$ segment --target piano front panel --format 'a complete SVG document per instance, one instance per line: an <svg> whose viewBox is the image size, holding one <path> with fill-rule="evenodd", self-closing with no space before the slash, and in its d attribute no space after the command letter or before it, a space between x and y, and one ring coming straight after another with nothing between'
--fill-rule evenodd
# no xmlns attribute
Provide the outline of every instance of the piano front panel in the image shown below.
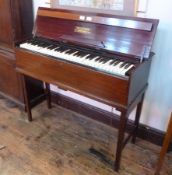
<svg viewBox="0 0 172 175"><path fill-rule="evenodd" d="M51 58L37 54L36 53L17 48L16 51L17 61L16 65L18 71L27 75L56 85L64 89L73 91L99 101L104 102L110 105L114 106L118 105L119 106L127 106L128 102L128 92L129 82L128 78L124 78L116 76L112 76L108 74L96 71L82 66Z"/></svg>

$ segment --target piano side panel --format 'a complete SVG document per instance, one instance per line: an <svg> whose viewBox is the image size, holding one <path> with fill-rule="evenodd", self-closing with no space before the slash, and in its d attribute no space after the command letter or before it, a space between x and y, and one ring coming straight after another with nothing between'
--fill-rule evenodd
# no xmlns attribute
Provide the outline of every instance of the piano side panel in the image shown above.
<svg viewBox="0 0 172 175"><path fill-rule="evenodd" d="M140 92L144 90L145 86L146 88L148 84L148 80L149 72L152 58L151 60L151 58L147 60L140 64L132 73L130 77L129 95L128 99L128 103L129 105L135 100L138 95L139 97Z"/></svg>
<svg viewBox="0 0 172 175"><path fill-rule="evenodd" d="M53 59L26 51L17 48L16 50L17 64L17 69L18 71L27 75L56 85L67 90L70 90L86 96L113 106L126 106L128 97L128 86L129 82L128 79L120 78L96 71L78 65L67 63L68 62Z"/></svg>

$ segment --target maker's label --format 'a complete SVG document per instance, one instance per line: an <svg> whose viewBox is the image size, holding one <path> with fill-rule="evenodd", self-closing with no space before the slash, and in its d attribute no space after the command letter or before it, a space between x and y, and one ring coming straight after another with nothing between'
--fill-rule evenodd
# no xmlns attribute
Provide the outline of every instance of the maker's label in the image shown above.
<svg viewBox="0 0 172 175"><path fill-rule="evenodd" d="M91 33L91 29L89 28L84 27L76 26L74 30L74 32L79 33L86 34L90 34Z"/></svg>

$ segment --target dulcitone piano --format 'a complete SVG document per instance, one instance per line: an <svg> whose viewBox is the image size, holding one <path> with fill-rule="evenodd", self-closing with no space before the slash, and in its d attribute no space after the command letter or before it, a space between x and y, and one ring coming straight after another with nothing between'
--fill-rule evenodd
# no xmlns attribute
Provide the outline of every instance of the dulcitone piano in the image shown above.
<svg viewBox="0 0 172 175"><path fill-rule="evenodd" d="M147 19L135 17L127 17L96 13L57 9L39 8L33 32L33 37L25 41L16 43L16 69L21 75L22 80L26 106L26 110L28 113L28 120L32 121L31 107L29 101L25 79L26 75L43 81L45 84L48 103L48 107L51 107L51 102L49 84L53 84L63 89L69 90L104 103L112 106L121 112L119 126L117 146L116 155L116 159L114 165L116 171L119 170L122 151L124 147L132 136L132 143L135 143L139 122L140 115L145 91L148 85L148 78L150 66L153 54L151 50L152 45L159 21L155 19ZM129 114L137 106L135 121L135 130L124 140L124 135Z"/></svg>

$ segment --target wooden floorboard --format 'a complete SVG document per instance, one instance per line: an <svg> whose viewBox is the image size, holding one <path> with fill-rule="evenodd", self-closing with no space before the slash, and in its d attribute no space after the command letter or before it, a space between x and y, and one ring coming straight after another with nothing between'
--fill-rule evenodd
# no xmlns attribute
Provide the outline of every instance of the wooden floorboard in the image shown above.
<svg viewBox="0 0 172 175"><path fill-rule="evenodd" d="M81 175L118 175L116 174L125 175L153 175L158 154L160 147L140 139L137 140L136 145L129 143L124 150L122 157L121 169L119 173L114 172L111 164L103 160L97 155L90 153L89 149L92 148L106 155L106 157L109 162L115 158L113 154L116 147L116 142L117 130L101 123L55 105L54 104L52 110L46 108L46 103L42 103L33 109L33 122L31 123L27 122L25 113L21 111L14 105L10 104L10 102L2 98L0 100L0 175ZM166 158L164 166L162 170L163 175L172 175L172 155L170 152Z"/></svg>

